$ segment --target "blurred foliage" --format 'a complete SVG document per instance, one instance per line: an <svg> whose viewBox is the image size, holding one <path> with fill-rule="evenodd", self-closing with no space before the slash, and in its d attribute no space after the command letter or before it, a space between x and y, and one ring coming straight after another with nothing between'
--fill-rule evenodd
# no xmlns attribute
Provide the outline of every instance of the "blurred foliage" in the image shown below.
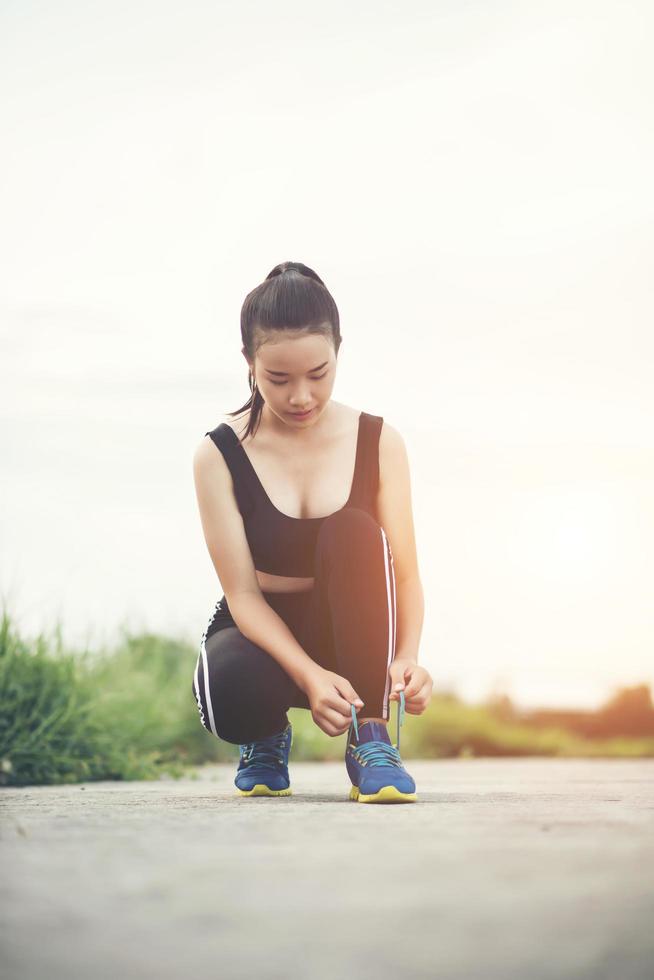
<svg viewBox="0 0 654 980"><path fill-rule="evenodd" d="M64 648L60 626L29 641L21 638L5 608L0 627L0 785L56 784L101 780L155 779L164 774L172 776L193 775L193 767L208 762L238 761L238 746L213 737L202 725L191 687L199 646L180 639L145 633L134 636L124 631L112 650L76 650ZM636 694L621 692L595 715L603 719L599 732L617 737L592 738L559 723L544 725L541 718L518 712L504 694L482 705L468 705L449 692L435 692L428 709L419 717L406 712L400 732L400 747L404 759L493 756L654 757L654 736L635 737L624 717L635 704L639 727L648 724L647 699L639 687ZM292 707L288 713L294 729L293 760L340 760L344 756L346 735L331 739L315 725L309 711ZM393 702L389 731L394 744L397 739L397 702ZM607 728L606 717L612 717L619 729Z"/></svg>
<svg viewBox="0 0 654 980"><path fill-rule="evenodd" d="M623 688L614 693L607 703L595 711L587 711L544 708L532 711L514 712L514 717L519 717L525 723L534 727L545 727L554 725L588 738L595 739L599 738L620 737L638 738L654 736L654 708L649 687L644 684Z"/></svg>

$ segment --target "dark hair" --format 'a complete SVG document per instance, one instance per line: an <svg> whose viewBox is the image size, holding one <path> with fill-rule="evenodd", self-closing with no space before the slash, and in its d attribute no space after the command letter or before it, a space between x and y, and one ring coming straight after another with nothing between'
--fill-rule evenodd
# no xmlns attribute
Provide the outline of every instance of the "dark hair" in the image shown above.
<svg viewBox="0 0 654 980"><path fill-rule="evenodd" d="M286 261L275 266L261 283L246 296L241 311L241 332L243 350L253 363L255 354L265 339L263 335L267 329L272 329L314 333L331 336L337 354L341 344L340 321L336 303L322 280L314 270L299 262ZM232 418L249 410L248 425L243 435L243 439L258 428L264 401L258 389L254 390L254 379L251 369L249 373L250 398L240 409L226 414Z"/></svg>

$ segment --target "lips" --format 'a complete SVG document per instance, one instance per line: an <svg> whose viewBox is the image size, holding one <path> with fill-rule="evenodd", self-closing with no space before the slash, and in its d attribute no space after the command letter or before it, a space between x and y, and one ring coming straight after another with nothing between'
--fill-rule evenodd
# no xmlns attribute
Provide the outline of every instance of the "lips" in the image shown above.
<svg viewBox="0 0 654 980"><path fill-rule="evenodd" d="M302 413L290 413L293 417L297 418L301 418L308 417L308 415L314 410L312 409L306 412Z"/></svg>

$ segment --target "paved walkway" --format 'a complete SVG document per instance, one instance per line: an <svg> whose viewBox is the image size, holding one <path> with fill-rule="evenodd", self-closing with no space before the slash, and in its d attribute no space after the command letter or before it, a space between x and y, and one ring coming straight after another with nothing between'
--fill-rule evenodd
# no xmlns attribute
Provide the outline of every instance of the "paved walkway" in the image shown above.
<svg viewBox="0 0 654 980"><path fill-rule="evenodd" d="M406 762L417 783L419 802L405 805L363 805L347 800L349 786L343 765L292 762L293 797L245 799L232 796L235 765L203 767L197 779L0 789L0 972L5 980L134 980L178 980L183 977L337 980L435 978L443 980L650 980L654 975L654 761L480 759Z"/></svg>

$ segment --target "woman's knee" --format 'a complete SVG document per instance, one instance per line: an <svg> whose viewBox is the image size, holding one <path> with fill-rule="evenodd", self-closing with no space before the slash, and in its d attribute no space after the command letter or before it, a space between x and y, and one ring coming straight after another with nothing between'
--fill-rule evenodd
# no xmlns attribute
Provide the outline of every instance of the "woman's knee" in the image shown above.
<svg viewBox="0 0 654 980"><path fill-rule="evenodd" d="M351 569L353 573L360 571L360 563L363 562L366 567L380 556L388 546L386 537L380 525L368 512L360 508L347 508L328 517L321 526L318 535L316 550L316 559L319 567L324 567L323 563L327 558L336 563L340 570Z"/></svg>
<svg viewBox="0 0 654 980"><path fill-rule="evenodd" d="M380 526L373 516L361 508L351 507L335 513L326 518L321 525L318 535L318 543L347 547L351 547L355 540L361 538L378 538L380 531Z"/></svg>
<svg viewBox="0 0 654 980"><path fill-rule="evenodd" d="M237 744L272 733L266 729L280 721L279 730L285 725L286 676L279 664L265 651L248 639L234 626L215 634L202 644L198 661L199 680L193 686L202 721L206 728L220 739ZM261 734L252 734L253 724L262 728Z"/></svg>

